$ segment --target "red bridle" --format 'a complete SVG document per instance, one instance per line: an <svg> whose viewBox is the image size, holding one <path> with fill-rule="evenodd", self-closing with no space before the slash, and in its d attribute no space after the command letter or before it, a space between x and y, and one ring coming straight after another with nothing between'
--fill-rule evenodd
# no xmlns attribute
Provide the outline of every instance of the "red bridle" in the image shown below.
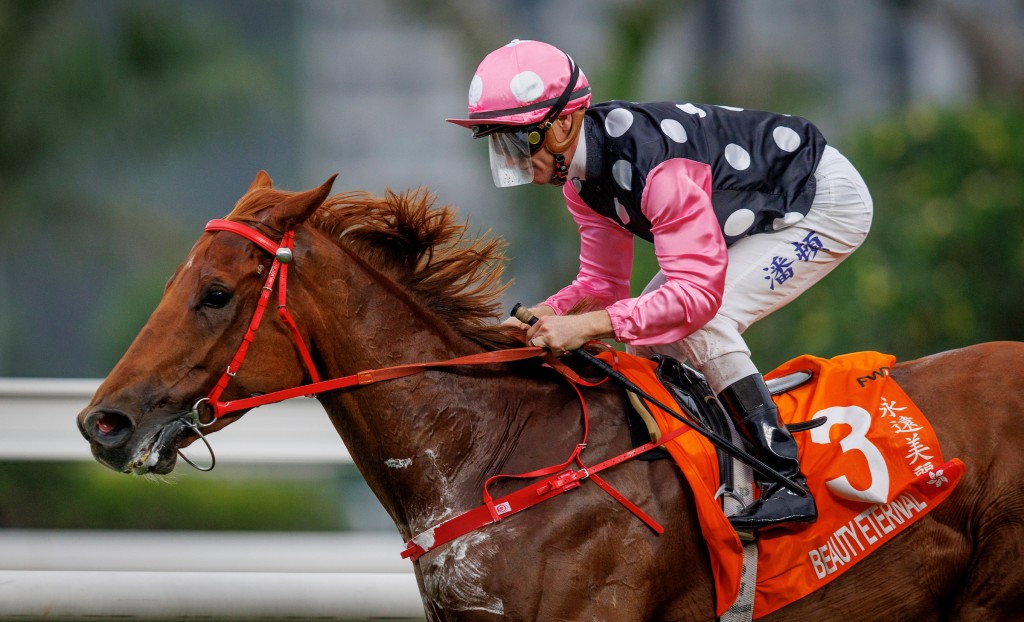
<svg viewBox="0 0 1024 622"><path fill-rule="evenodd" d="M254 313L242 341L225 371L205 399L213 414L213 420L204 424L199 422L197 409L201 400L192 411L196 413L196 420L199 425L208 425L228 412L223 407L226 403L218 401L232 378L236 375L244 360L249 346L252 342L260 325L276 282L280 279L278 286L278 315L287 328L311 378L314 383L320 382L320 377L294 320L287 309L287 281L288 267L293 258L294 231L287 231L279 244L249 226L242 223L218 219L209 221L204 231L228 231L242 236L274 256L274 260L269 271Z"/></svg>
<svg viewBox="0 0 1024 622"><path fill-rule="evenodd" d="M241 235L275 257L245 335L229 365L209 394L197 401L190 413L192 423L198 428L209 426L226 414L301 396L310 396L325 391L367 384L410 375L434 368L506 362L543 356L546 352L537 346L487 352L441 361L408 364L380 369L363 371L353 375L322 381L295 322L286 308L288 267L293 258L294 231L285 232L279 244L247 225L239 222L216 219L206 225L206 232L225 231ZM313 383L236 400L220 401L221 395L242 364L261 322L276 282L278 289L278 314L287 327L310 375ZM205 401L213 416L206 423L201 420L199 408Z"/></svg>

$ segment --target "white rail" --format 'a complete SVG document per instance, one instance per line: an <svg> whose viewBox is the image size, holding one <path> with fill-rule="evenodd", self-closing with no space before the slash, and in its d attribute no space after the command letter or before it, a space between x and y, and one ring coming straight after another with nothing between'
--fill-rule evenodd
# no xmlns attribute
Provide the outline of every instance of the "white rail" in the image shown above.
<svg viewBox="0 0 1024 622"><path fill-rule="evenodd" d="M256 572L164 572L0 571L0 619L121 620L303 620L368 620L417 621L426 619L413 574L260 573Z"/></svg>
<svg viewBox="0 0 1024 622"><path fill-rule="evenodd" d="M403 546L397 534L355 532L337 534L0 530L0 620L214 620L335 620L350 621L387 620L396 622L424 620L423 607L410 563L398 556ZM97 380L18 379L0 378L0 460L92 461L87 442L80 435L74 420L100 384ZM219 463L338 464L352 461L318 402L302 398L253 410L227 430L212 437Z"/></svg>
<svg viewBox="0 0 1024 622"><path fill-rule="evenodd" d="M399 556L405 545L395 532L300 533L290 532L185 532L0 529L0 570L88 571L235 572L412 573L412 564Z"/></svg>

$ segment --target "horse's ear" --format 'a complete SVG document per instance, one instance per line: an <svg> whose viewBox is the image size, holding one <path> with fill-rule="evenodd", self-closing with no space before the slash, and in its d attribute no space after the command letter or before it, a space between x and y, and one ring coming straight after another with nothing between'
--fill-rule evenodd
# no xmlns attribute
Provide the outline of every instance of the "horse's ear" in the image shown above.
<svg viewBox="0 0 1024 622"><path fill-rule="evenodd" d="M270 215L271 223L277 230L286 231L292 229L302 223L320 207L329 195L337 174L336 172L320 186L294 195L276 205Z"/></svg>
<svg viewBox="0 0 1024 622"><path fill-rule="evenodd" d="M260 170L251 184L248 192L259 189L272 189L273 181L265 170Z"/></svg>

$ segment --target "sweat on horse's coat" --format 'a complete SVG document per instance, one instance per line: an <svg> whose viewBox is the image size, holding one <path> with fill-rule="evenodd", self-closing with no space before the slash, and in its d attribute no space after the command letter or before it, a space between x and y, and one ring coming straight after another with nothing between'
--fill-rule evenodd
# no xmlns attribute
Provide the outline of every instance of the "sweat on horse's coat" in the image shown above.
<svg viewBox="0 0 1024 622"><path fill-rule="evenodd" d="M262 171L228 217L277 240L288 230L296 234L289 276L289 307L322 377L331 378L403 363L442 360L520 344L514 331L500 325L500 240L469 238L451 209L434 207L429 192L329 195L330 183L302 193L280 191ZM847 619L860 621L1011 620L1024 610L1024 488L1024 421L1024 343L988 343L896 365L891 374L930 420L946 455L961 457L969 468L950 498L881 549L817 592L766 616L765 620ZM591 482L480 533L478 546L431 551L414 564L430 620L713 620L715 597L705 544L696 525L693 496L677 468L668 461L630 461L606 472L609 483L667 528L659 537ZM440 370L349 391L329 391L318 396L365 479L405 540L447 516L478 506L483 482L496 473L522 473L562 461L581 434L579 405L572 390L536 362ZM235 234L204 233L168 283L157 309L77 420L98 461L118 471L167 473L175 466L176 450L198 438L180 419L213 387L243 336L271 260L263 250ZM286 327L270 315L258 332L244 364L225 390L227 400L303 385L309 376ZM611 386L587 389L591 425L585 457L595 463L630 448L623 393ZM383 463L394 456L414 460L412 468L392 469ZM204 430L214 434L242 415L235 412ZM518 484L499 482L492 495L503 495Z"/></svg>

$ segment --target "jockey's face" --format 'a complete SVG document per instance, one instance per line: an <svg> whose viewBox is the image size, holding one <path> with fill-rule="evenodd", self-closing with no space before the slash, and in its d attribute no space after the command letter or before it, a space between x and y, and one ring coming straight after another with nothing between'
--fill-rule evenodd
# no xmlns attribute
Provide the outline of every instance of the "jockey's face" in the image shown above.
<svg viewBox="0 0 1024 622"><path fill-rule="evenodd" d="M533 179L532 183L536 185L543 185L551 182L554 172L554 156L546 148L542 148L535 153L531 157L533 168Z"/></svg>

